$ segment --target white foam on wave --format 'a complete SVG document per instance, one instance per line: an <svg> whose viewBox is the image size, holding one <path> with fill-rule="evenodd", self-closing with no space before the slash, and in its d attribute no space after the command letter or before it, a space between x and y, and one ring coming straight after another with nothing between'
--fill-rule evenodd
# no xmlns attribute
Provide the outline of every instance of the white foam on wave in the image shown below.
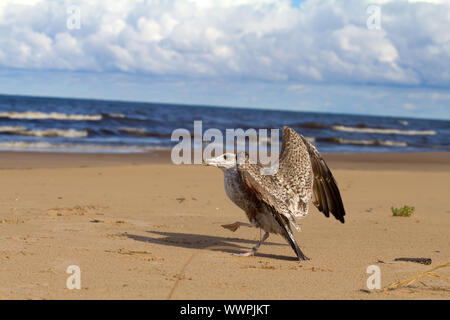
<svg viewBox="0 0 450 320"><path fill-rule="evenodd" d="M31 111L25 112L4 112L0 113L0 118L18 119L35 120L51 119L56 120L61 120L82 121L97 121L102 120L102 115L96 115L71 114L57 113L58 112L47 113Z"/></svg>
<svg viewBox="0 0 450 320"><path fill-rule="evenodd" d="M144 136L148 135L148 131L144 129L140 128L126 127L120 127L119 130L120 131L140 136Z"/></svg>
<svg viewBox="0 0 450 320"><path fill-rule="evenodd" d="M365 145L383 146L402 147L406 147L409 145L405 142L400 141L382 140L358 140L339 138L333 138L334 141L340 144L344 144Z"/></svg>
<svg viewBox="0 0 450 320"><path fill-rule="evenodd" d="M111 113L107 114L109 117L116 118L123 118L127 117L123 114L117 113Z"/></svg>
<svg viewBox="0 0 450 320"><path fill-rule="evenodd" d="M45 130L30 130L18 131L17 134L29 136L42 137L54 137L75 138L84 138L88 136L88 132L84 130L78 130L70 129L66 130L58 129L49 129Z"/></svg>
<svg viewBox="0 0 450 320"><path fill-rule="evenodd" d="M0 133L6 134L12 134L25 136L44 137L52 137L75 138L84 138L88 136L88 132L85 130L81 130L69 129L65 130L61 129L29 130L23 127L19 126L0 126Z"/></svg>
<svg viewBox="0 0 450 320"><path fill-rule="evenodd" d="M239 147L244 148L248 146L252 151L255 148L260 148L263 150L267 148L273 149L279 147L281 143L281 140L272 144L270 137L258 136L258 140L256 145L251 145L249 140L236 139L234 142L234 147ZM213 142L200 140L198 141L194 141L194 147L198 148L202 145L203 146L208 146L211 148L215 148L222 149L226 148L224 141L215 141ZM316 139L315 137L305 137L305 139L311 143L315 143Z"/></svg>
<svg viewBox="0 0 450 320"><path fill-rule="evenodd" d="M22 131L27 130L23 127L19 126L0 126L0 133L13 133Z"/></svg>
<svg viewBox="0 0 450 320"><path fill-rule="evenodd" d="M410 135L436 135L436 131L432 130L416 131L418 130L409 130L389 129L367 128L350 127L342 126L333 126L332 129L336 131L349 132L367 133L386 134Z"/></svg>

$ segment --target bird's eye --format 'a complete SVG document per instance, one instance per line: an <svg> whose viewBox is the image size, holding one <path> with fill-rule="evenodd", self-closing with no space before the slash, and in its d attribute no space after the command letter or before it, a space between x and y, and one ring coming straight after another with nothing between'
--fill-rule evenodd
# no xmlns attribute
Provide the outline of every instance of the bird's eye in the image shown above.
<svg viewBox="0 0 450 320"><path fill-rule="evenodd" d="M227 160L227 156L225 155L224 154L224 159Z"/></svg>

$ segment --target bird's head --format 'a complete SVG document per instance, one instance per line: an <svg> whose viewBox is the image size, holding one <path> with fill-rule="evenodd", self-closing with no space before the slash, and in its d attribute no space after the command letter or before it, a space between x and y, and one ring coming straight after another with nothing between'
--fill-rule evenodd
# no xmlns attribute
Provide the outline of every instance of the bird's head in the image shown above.
<svg viewBox="0 0 450 320"><path fill-rule="evenodd" d="M212 166L217 167L223 170L231 169L236 167L237 160L236 154L232 153L225 153L221 155L213 158L207 159L204 161L207 166Z"/></svg>

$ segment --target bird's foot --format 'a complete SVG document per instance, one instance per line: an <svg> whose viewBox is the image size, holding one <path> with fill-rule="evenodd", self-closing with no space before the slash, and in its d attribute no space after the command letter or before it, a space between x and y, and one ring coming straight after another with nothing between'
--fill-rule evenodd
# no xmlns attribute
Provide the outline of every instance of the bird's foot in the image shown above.
<svg viewBox="0 0 450 320"><path fill-rule="evenodd" d="M240 228L238 227L244 226L251 227L251 225L246 223L238 222L237 222L230 224L222 225L222 227L231 231L234 232L238 229Z"/></svg>
<svg viewBox="0 0 450 320"><path fill-rule="evenodd" d="M222 226L222 227L231 231L234 232L240 227L240 225L236 223L231 224L223 225Z"/></svg>
<svg viewBox="0 0 450 320"><path fill-rule="evenodd" d="M255 252L256 251L251 250L253 251L243 253L233 254L232 255L236 256L245 257L254 256Z"/></svg>

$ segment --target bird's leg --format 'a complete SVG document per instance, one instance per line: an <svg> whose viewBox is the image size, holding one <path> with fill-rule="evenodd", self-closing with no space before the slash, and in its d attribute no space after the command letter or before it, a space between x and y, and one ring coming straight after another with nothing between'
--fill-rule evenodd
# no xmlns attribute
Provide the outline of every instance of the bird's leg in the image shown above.
<svg viewBox="0 0 450 320"><path fill-rule="evenodd" d="M233 232L235 232L239 227L243 226L248 227L252 227L252 225L247 223L239 222L235 222L235 223L224 225L222 225L222 227L227 229Z"/></svg>
<svg viewBox="0 0 450 320"><path fill-rule="evenodd" d="M267 232L266 232L258 243L253 247L251 251L239 254L235 254L233 255L240 256L252 256L256 253L259 248L263 243L269 237L269 233Z"/></svg>

